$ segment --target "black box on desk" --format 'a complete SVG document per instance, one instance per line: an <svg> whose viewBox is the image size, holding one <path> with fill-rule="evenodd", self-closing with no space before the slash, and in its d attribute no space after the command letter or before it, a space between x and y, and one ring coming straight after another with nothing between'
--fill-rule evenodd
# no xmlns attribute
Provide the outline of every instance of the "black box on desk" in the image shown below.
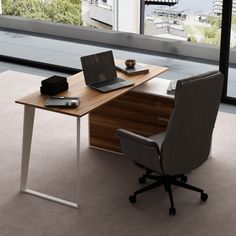
<svg viewBox="0 0 236 236"><path fill-rule="evenodd" d="M69 87L67 81L66 83L56 87L48 87L42 86L41 85L40 90L42 94L52 95L56 95L64 91L68 90Z"/></svg>
<svg viewBox="0 0 236 236"><path fill-rule="evenodd" d="M40 90L42 94L53 95L55 95L64 91L68 90L69 86L68 85L67 78L61 76L57 76L55 75L53 76L48 78L42 81L41 80L41 85Z"/></svg>
<svg viewBox="0 0 236 236"><path fill-rule="evenodd" d="M67 78L65 77L55 75L53 76L52 76L46 79L41 81L41 85L43 86L50 87L57 87L57 86L62 84L67 83Z"/></svg>

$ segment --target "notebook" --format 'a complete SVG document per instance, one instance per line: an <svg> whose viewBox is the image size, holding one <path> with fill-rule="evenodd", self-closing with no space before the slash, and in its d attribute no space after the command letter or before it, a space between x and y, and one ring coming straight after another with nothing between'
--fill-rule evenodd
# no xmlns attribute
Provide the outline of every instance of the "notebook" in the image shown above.
<svg viewBox="0 0 236 236"><path fill-rule="evenodd" d="M142 66L138 64L137 64L132 68L127 68L125 64L124 65L122 64L117 64L116 67L117 70L126 74L127 75L131 76L141 74L145 74L149 72L149 69Z"/></svg>

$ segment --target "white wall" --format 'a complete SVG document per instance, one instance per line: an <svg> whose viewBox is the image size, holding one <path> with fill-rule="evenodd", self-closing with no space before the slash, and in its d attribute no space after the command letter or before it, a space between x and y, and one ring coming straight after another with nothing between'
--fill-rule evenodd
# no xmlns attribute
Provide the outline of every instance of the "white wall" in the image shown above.
<svg viewBox="0 0 236 236"><path fill-rule="evenodd" d="M136 0L117 0L117 4L116 4L118 8L117 23L117 29L118 31L134 33L139 33L140 21L140 1Z"/></svg>
<svg viewBox="0 0 236 236"><path fill-rule="evenodd" d="M2 14L2 5L1 0L0 1L0 14Z"/></svg>

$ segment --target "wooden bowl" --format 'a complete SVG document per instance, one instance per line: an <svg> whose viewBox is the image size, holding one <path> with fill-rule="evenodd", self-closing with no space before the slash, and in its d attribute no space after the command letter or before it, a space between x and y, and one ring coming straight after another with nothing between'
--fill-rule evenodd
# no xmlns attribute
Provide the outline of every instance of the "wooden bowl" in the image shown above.
<svg viewBox="0 0 236 236"><path fill-rule="evenodd" d="M127 69L129 69L134 68L134 67L136 63L137 62L133 59L127 59L125 62Z"/></svg>

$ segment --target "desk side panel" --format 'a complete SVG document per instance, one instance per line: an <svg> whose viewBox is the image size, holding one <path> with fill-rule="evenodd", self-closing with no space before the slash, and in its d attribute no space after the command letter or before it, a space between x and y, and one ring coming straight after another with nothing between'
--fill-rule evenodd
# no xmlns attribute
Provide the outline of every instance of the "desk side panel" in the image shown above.
<svg viewBox="0 0 236 236"><path fill-rule="evenodd" d="M174 100L172 99L130 91L97 109L90 114L90 145L112 151L121 152L119 140L115 135L116 130L119 128L125 129L147 137L165 131L172 111L174 107Z"/></svg>

